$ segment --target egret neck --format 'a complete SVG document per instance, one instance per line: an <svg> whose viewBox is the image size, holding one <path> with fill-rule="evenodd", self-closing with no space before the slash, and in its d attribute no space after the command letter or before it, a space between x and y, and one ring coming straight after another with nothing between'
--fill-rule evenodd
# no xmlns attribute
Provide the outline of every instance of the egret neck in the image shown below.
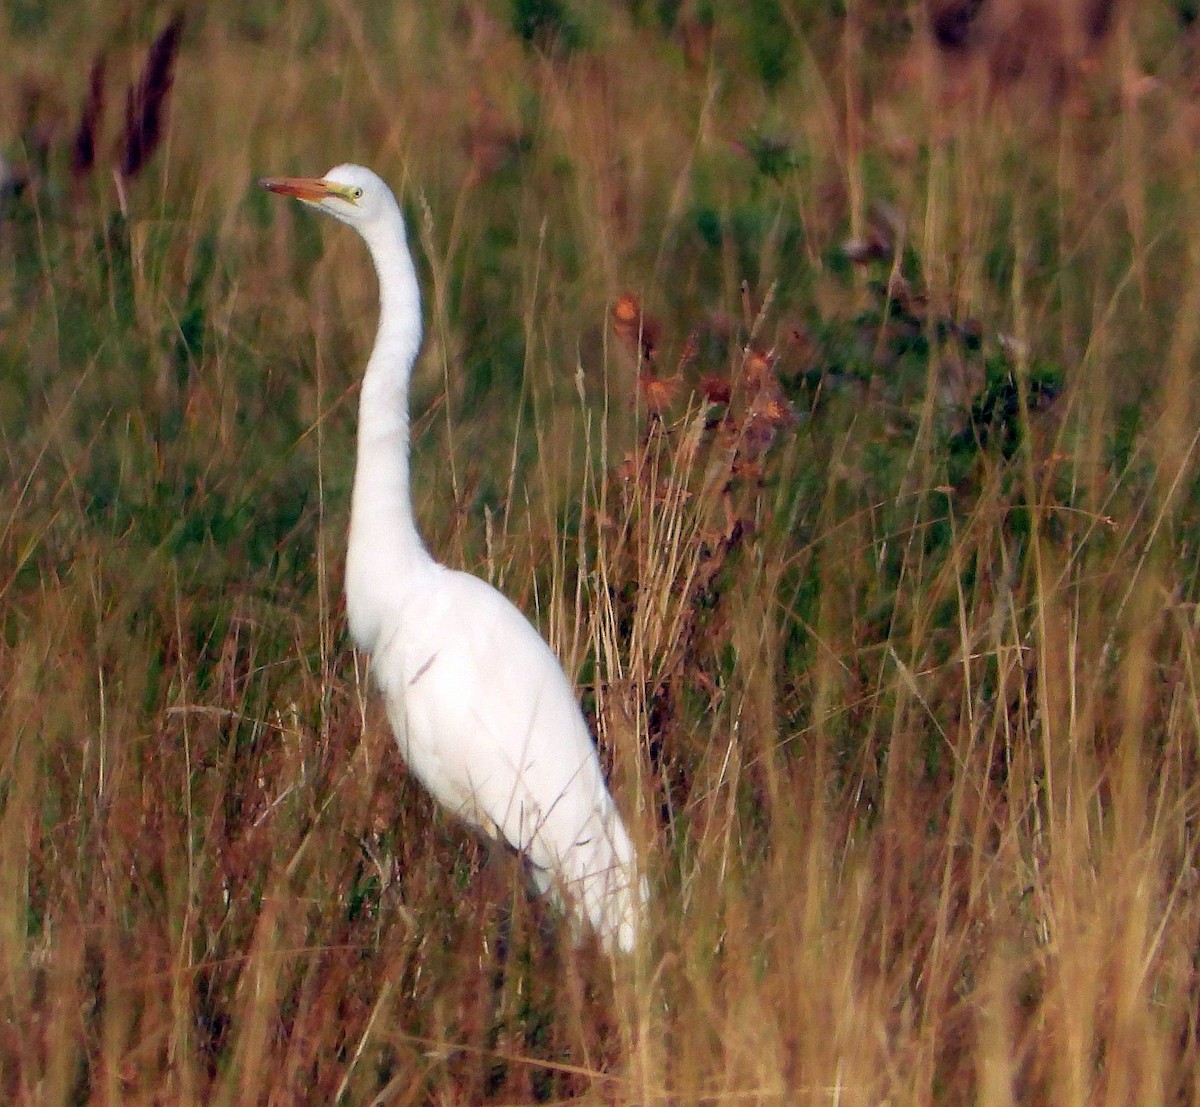
<svg viewBox="0 0 1200 1107"><path fill-rule="evenodd" d="M412 506L409 461L408 397L411 374L421 341L420 291L412 258L406 243L404 221L394 200L386 213L363 231L379 280L380 314L377 339L361 385L356 463L351 510L346 586L351 633L361 648L373 650L379 626L379 604L398 600L397 589L433 564L416 529Z"/></svg>

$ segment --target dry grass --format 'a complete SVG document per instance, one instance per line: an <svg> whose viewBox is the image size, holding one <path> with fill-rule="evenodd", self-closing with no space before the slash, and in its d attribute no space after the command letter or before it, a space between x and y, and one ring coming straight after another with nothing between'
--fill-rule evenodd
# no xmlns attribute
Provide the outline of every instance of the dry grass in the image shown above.
<svg viewBox="0 0 1200 1107"><path fill-rule="evenodd" d="M213 4L184 27L161 135L134 171L102 108L137 83L162 15L83 3L68 23L14 7L3 141L29 182L0 223L0 596L0 1095L11 1104L913 1103L1180 1104L1200 1100L1200 891L1196 886L1200 772L1195 371L1200 310L1195 159L1200 113L1187 73L1194 44L1170 5L1079 5L1079 23L1042 4L851 5L848 20L764 1L709 19L703 6L483 3L373 7L318 0L301 5ZM339 580L358 374L371 338L375 290L358 242L253 192L258 172L319 171L343 159L368 161L403 189L424 278L428 340L416 381L414 465L422 527L439 556L492 578L543 626L578 683L655 887L647 948L614 967L527 895L520 871L438 812L405 772L344 632ZM79 163L80 112L93 165Z"/></svg>

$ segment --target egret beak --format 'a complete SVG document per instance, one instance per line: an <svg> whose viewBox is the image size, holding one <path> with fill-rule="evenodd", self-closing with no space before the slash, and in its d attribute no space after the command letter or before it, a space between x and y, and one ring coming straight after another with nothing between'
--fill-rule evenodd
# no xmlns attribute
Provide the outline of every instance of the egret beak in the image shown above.
<svg viewBox="0 0 1200 1107"><path fill-rule="evenodd" d="M289 177L269 177L258 180L261 186L274 193L294 197L307 202L318 204L330 197L334 197L353 202L349 187L317 178Z"/></svg>

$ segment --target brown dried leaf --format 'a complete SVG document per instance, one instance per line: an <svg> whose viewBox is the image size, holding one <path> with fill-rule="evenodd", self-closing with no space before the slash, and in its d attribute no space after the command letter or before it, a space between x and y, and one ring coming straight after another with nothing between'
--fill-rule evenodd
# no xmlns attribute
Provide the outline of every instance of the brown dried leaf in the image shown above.
<svg viewBox="0 0 1200 1107"><path fill-rule="evenodd" d="M789 403L780 394L766 395L755 403L754 414L764 419L776 427L781 427L795 425L797 418Z"/></svg>
<svg viewBox="0 0 1200 1107"><path fill-rule="evenodd" d="M728 405L731 399L731 386L729 380L713 375L702 377L699 383L699 390L704 399L711 403Z"/></svg>
<svg viewBox="0 0 1200 1107"><path fill-rule="evenodd" d="M661 378L648 371L639 375L638 383L642 398L647 410L654 414L662 414L671 406L679 390L681 379L678 373L669 378Z"/></svg>
<svg viewBox="0 0 1200 1107"><path fill-rule="evenodd" d="M643 313L640 303L635 295L627 292L621 295L611 309L614 331L627 345L647 361L653 360L661 335L661 322Z"/></svg>
<svg viewBox="0 0 1200 1107"><path fill-rule="evenodd" d="M776 383L776 377L774 371L774 356L766 352L752 350L747 354L743 368L743 377L747 388L752 392L757 392Z"/></svg>

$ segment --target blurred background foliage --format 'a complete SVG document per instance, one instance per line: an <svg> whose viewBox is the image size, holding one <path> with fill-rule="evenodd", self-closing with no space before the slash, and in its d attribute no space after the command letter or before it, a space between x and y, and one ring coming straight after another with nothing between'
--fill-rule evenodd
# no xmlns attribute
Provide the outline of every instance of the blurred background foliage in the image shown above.
<svg viewBox="0 0 1200 1107"><path fill-rule="evenodd" d="M1196 11L1182 2L675 0L479 0L371 5L344 0L220 0L204 5L3 0L6 71L0 82L0 575L2 987L0 1082L11 1102L257 1101L450 1102L552 1100L585 1091L623 1102L839 1087L866 1102L1187 1101L1196 1094L1195 943L1197 492ZM373 337L376 287L359 243L254 187L259 174L317 174L344 160L371 164L402 197L425 294L426 344L413 387L414 472L421 525L438 557L494 579L546 629L574 677L643 839L658 894L657 979L622 993L598 963L539 940L517 878L488 875L479 845L438 814L404 773L345 642L338 596L358 378Z"/></svg>

